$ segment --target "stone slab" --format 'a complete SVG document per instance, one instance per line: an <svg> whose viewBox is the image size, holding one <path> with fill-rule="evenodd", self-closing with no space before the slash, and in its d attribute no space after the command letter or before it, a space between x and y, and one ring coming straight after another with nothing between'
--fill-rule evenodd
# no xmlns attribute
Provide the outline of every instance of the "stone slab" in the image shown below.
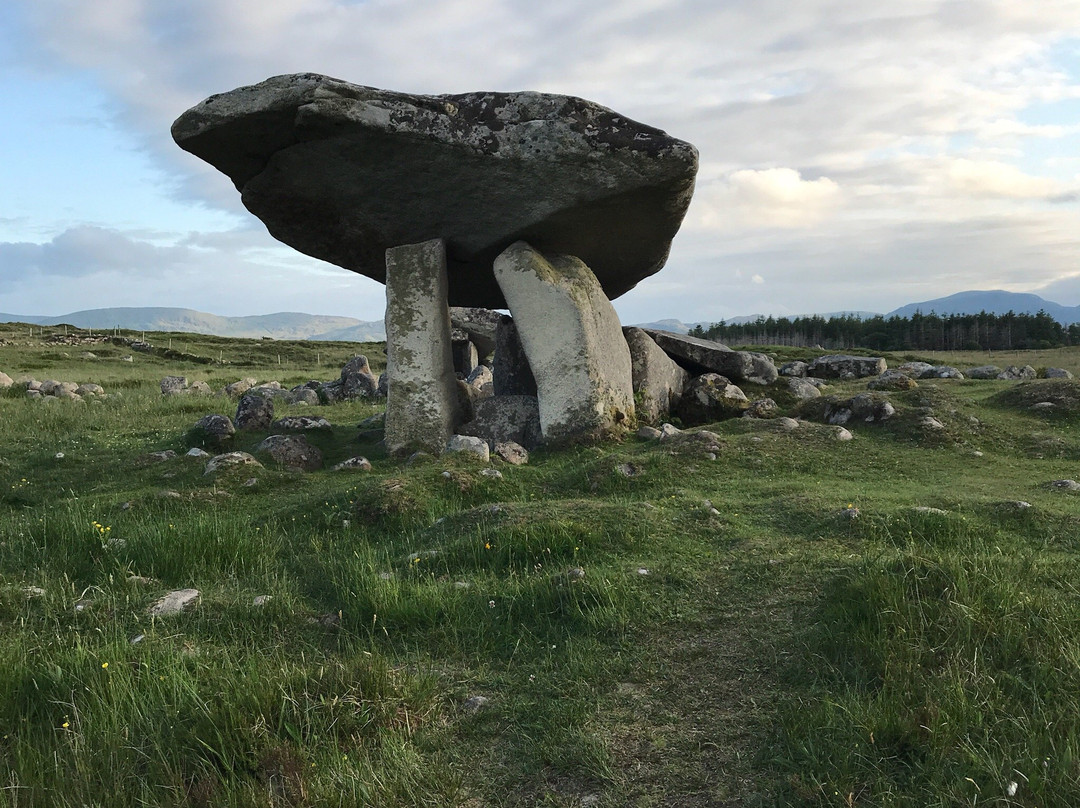
<svg viewBox="0 0 1080 808"><path fill-rule="evenodd" d="M361 86L323 75L306 73L274 77L207 98L177 118L171 132L178 145L216 167L232 180L248 210L261 219L274 237L304 253L385 282L384 252L391 247L442 238L447 242L449 301L454 305L505 308L505 300L491 270L496 255L521 238L548 252L576 255L589 265L610 299L619 296L662 268L692 196L699 155L692 145L589 101L574 97L530 92L478 92L455 95L412 95Z"/></svg>

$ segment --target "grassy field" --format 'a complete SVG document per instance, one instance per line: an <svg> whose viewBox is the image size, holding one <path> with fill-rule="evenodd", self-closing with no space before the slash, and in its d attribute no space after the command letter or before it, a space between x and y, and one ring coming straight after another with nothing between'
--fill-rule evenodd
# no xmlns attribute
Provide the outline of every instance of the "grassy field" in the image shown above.
<svg viewBox="0 0 1080 808"><path fill-rule="evenodd" d="M1080 387L1072 382L924 381L917 390L889 395L899 414L886 424L854 426L855 440L837 443L831 427L806 423L787 433L772 422L741 419L713 425L721 448L712 461L696 443L640 440L534 454L526 467L500 466L501 480L458 457L407 464L386 455L355 426L380 408L367 403L278 408L278 414L318 412L335 426L318 438L328 469L300 476L272 468L206 477L201 460L184 457L186 431L205 413L233 414L236 402L218 397L161 397L157 382L170 373L220 386L248 375L289 384L334 377L348 356L364 351L379 372L382 346L230 340L181 334L145 336L161 353L133 353L126 345L49 343L64 332L0 326L0 369L11 375L99 383L112 395L102 403L32 402L13 390L0 400L0 806L1076 806L1080 800L1080 494L1045 485L1080 475ZM147 608L169 589L198 588L199 602L181 616L151 617ZM991 358L995 364L1080 366L1080 349L1040 361ZM371 473L330 472L329 465L359 453L373 461ZM1029 409L1050 395L1061 403L1049 414ZM145 456L165 448L182 456L156 464ZM247 451L265 435L246 433L234 445ZM847 396L865 387L851 381L828 391ZM919 421L930 413L946 428L926 431Z"/></svg>

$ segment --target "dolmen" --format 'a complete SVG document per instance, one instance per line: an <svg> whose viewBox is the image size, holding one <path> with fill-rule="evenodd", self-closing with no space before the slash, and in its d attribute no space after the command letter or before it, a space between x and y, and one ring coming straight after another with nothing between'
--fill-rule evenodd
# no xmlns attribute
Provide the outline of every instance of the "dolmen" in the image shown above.
<svg viewBox="0 0 1080 808"><path fill-rule="evenodd" d="M510 309L513 334L490 317L471 320L456 332L484 332L499 356L499 338L523 355L532 377L522 371L519 380L532 395L515 390L507 399L535 398L542 441L552 443L589 439L634 425L635 410L630 351L611 301L662 268L693 193L698 157L694 146L581 98L531 92L424 96L373 89L313 73L279 76L209 98L181 115L171 128L176 143L230 177L247 209L262 220L272 235L300 251L386 283L387 374L389 379L385 437L388 450L442 452L450 437L475 419L474 397L455 373L455 330L449 308ZM471 365L477 356L457 356L457 367Z"/></svg>

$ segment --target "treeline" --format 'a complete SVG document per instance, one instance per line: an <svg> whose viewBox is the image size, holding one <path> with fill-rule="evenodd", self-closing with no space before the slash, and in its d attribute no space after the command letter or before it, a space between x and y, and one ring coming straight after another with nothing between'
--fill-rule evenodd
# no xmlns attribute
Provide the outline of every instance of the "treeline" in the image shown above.
<svg viewBox="0 0 1080 808"><path fill-rule="evenodd" d="M696 325L689 335L726 343L804 347L817 346L829 350L860 348L883 351L927 350L990 350L1041 349L1080 344L1080 323L1063 326L1042 310L1035 314L1009 312L1001 315L988 313L939 315L917 313L909 317L874 317L863 319L853 315L826 318L819 316L788 318L760 317L751 323L727 324L722 321L705 328Z"/></svg>

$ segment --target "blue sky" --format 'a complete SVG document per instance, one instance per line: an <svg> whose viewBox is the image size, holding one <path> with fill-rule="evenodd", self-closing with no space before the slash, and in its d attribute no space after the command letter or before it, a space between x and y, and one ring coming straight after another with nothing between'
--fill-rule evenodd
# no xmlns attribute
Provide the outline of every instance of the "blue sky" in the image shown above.
<svg viewBox="0 0 1080 808"><path fill-rule="evenodd" d="M711 321L743 314L890 308L967 289L1029 290L1065 304L1080 305L1080 0L910 0L901 4L870 4L862 0L615 0L526 2L522 0L187 0L9 0L0 6L0 89L7 108L0 129L0 312L51 315L96 307L178 305L226 315L294 310L380 319L385 297L379 284L279 246L243 208L228 179L176 148L168 133L173 118L208 95L285 72L322 72L362 84L410 92L530 89L581 95L696 144L703 160L694 201L664 270L615 302L627 323L668 317Z"/></svg>

